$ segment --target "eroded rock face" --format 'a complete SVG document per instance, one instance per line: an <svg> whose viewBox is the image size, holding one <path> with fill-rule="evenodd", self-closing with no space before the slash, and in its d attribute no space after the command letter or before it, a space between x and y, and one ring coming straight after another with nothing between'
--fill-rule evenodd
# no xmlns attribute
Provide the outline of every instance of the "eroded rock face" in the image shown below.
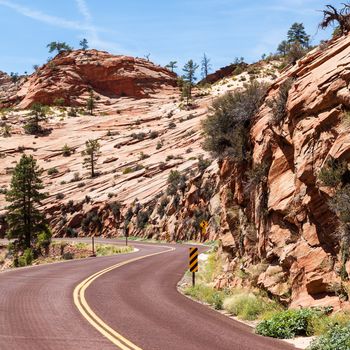
<svg viewBox="0 0 350 350"><path fill-rule="evenodd" d="M344 111L350 109L350 37L344 37L330 43L326 49L316 49L283 74L270 88L251 131L252 153L253 161L249 164L236 164L227 160L207 170L200 181L192 180L188 186L188 192L181 197L183 205L179 211L168 213L172 220L162 220L162 230L168 230L173 239L187 239L185 232L190 232L191 239L220 239L221 244L220 253L227 258L223 275L218 278L216 286L220 288L252 285L261 288L292 307L323 306L332 306L337 309L347 304L345 290L349 283L341 280L340 273L342 266L338 228L338 219L329 207L328 202L332 192L318 181L318 175L325 162L330 158L349 161L350 155L349 123L344 121ZM294 79L286 106L287 114L279 123L275 123L270 101L276 96L281 86L288 79ZM256 185L248 187L247 169L264 163L268 171ZM209 230L203 238L199 233L196 224L198 210L209 219ZM207 199L204 195L205 179L210 179L212 192ZM349 272L350 262L346 262L345 267Z"/></svg>
<svg viewBox="0 0 350 350"><path fill-rule="evenodd" d="M18 102L18 100L17 93L20 88L26 79L26 77L24 76L18 77L17 81L12 80L10 76L4 72L0 71L0 108L4 108L9 107Z"/></svg>
<svg viewBox="0 0 350 350"><path fill-rule="evenodd" d="M251 131L254 164L268 163L268 171L265 189L258 185L250 195L250 203L241 205L240 209L257 230L257 242L247 239L248 231L241 228L239 238L244 241L244 248L240 253L245 271L264 262L276 267L274 273L270 268L259 275L258 284L273 295L284 298L293 306L330 305L339 308L342 302L339 297L342 282L339 274L341 257L339 252L340 238L337 232L338 220L328 207L329 190L321 186L317 179L320 169L329 157L342 160L350 160L349 127L342 120L344 110L350 109L350 94L349 90L350 76L350 36L331 42L325 50L316 49L299 62L296 66L284 73L269 90L267 101L276 95L283 82L290 78L294 79L287 103L288 114L277 126L272 123L273 116L269 103L265 103L260 110L257 121ZM239 242L232 232L233 241L228 241L223 234L223 250L227 252L229 261L238 255ZM230 177L230 189L237 189L241 181L235 177ZM232 191L236 203L241 203L242 191ZM263 203L260 198L265 198L265 208L262 208ZM234 167L228 172L235 173Z"/></svg>
<svg viewBox="0 0 350 350"><path fill-rule="evenodd" d="M99 95L112 98L120 96L124 96L139 98L149 96L156 93L161 89L176 87L176 75L171 72L144 59L122 56L116 56L108 53L95 50L76 50L69 53L65 52L61 53L30 76L27 82L23 84L17 95L21 101L17 108L27 108L36 101L50 106L58 99L64 99L64 105L73 106L85 105L86 96L91 89Z"/></svg>

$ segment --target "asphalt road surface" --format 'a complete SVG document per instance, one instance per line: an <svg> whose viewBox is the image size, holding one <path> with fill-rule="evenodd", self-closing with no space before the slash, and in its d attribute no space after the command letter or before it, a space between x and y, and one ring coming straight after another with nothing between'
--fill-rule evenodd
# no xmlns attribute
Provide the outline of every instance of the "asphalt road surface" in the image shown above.
<svg viewBox="0 0 350 350"><path fill-rule="evenodd" d="M295 348L280 341L254 335L249 327L230 319L211 309L190 300L177 292L176 286L187 268L188 246L174 245L165 246L139 243L131 243L140 250L134 253L106 257L92 258L18 269L0 273L0 350L107 350L111 349L150 350L286 350ZM73 293L81 282L97 272L123 262L144 256L148 257L118 266L98 276L87 285L84 296L84 300L95 315L104 324L99 329L86 318L73 300ZM117 346L101 333L115 333L122 339L121 346ZM167 247L176 248L171 252ZM151 254L166 252L158 255Z"/></svg>

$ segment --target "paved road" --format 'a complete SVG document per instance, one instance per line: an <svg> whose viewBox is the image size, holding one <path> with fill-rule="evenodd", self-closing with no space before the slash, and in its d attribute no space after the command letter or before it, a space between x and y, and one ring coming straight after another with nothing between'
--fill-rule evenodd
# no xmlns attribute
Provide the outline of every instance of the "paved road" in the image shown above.
<svg viewBox="0 0 350 350"><path fill-rule="evenodd" d="M208 308L188 299L177 292L176 286L187 267L188 247L177 245L175 250L164 254L153 256L124 265L108 272L94 280L86 290L85 297L92 310L108 325L143 350L287 350L293 348L284 343L252 334L250 328L232 320ZM95 273L110 266L136 257L140 257L166 250L162 246L133 243L140 251L130 254L80 260L9 271L0 274L0 349L13 350L80 350L98 349L103 350L116 349L116 346L98 332L80 313L73 301L73 291L80 282Z"/></svg>

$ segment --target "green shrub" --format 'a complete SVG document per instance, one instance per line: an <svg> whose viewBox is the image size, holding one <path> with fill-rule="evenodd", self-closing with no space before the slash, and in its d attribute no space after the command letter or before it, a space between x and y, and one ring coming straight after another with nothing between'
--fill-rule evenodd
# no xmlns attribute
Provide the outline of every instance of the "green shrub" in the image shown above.
<svg viewBox="0 0 350 350"><path fill-rule="evenodd" d="M99 256L106 256L110 255L127 253L131 251L132 251L132 247L128 246L124 246L106 245L97 245L96 248L96 255Z"/></svg>
<svg viewBox="0 0 350 350"><path fill-rule="evenodd" d="M59 173L58 169L55 167L48 169L47 172L48 175L54 175Z"/></svg>
<svg viewBox="0 0 350 350"><path fill-rule="evenodd" d="M309 309L289 309L291 310L281 311L273 314L272 317L259 323L256 329L256 333L265 336L274 337L272 338L288 339L293 338L297 336L306 336L310 327L311 321L317 311Z"/></svg>
<svg viewBox="0 0 350 350"><path fill-rule="evenodd" d="M72 106L68 112L68 116L71 117L77 117L77 109L73 107Z"/></svg>
<svg viewBox="0 0 350 350"><path fill-rule="evenodd" d="M18 266L22 267L26 266L31 265L34 258L33 252L31 248L27 248L24 252L23 255L18 258Z"/></svg>
<svg viewBox="0 0 350 350"><path fill-rule="evenodd" d="M4 137L10 137L11 135L11 126L5 123L2 128L1 135Z"/></svg>
<svg viewBox="0 0 350 350"><path fill-rule="evenodd" d="M326 333L336 326L346 327L346 326L350 325L350 313L348 312L338 312L328 316L326 314L322 315L316 315L312 318L310 327L309 332L315 335L322 335Z"/></svg>
<svg viewBox="0 0 350 350"><path fill-rule="evenodd" d="M141 133L134 133L130 136L134 139L136 139L140 141L145 139L146 138L146 134L143 132L139 132Z"/></svg>
<svg viewBox="0 0 350 350"><path fill-rule="evenodd" d="M289 94L289 92L293 84L293 79L288 79L283 83L282 83L278 92L277 96L272 99L273 100L268 103L268 106L272 109L273 115L272 120L274 125L279 124L280 124L286 116L287 114L287 102Z"/></svg>
<svg viewBox="0 0 350 350"><path fill-rule="evenodd" d="M162 218L165 214L165 210L167 206L169 203L169 199L167 197L163 197L161 201L160 202L159 206L157 210L158 215L159 213L160 218Z"/></svg>
<svg viewBox="0 0 350 350"><path fill-rule="evenodd" d="M339 184L341 184L345 173L348 171L347 163L345 162L341 162L338 160L331 158L326 163L322 168L318 174L318 178L324 186L336 188Z"/></svg>
<svg viewBox="0 0 350 350"><path fill-rule="evenodd" d="M312 343L308 348L308 350L350 350L350 325L345 327L338 325L334 325L329 331L312 342Z"/></svg>
<svg viewBox="0 0 350 350"><path fill-rule="evenodd" d="M159 136L159 132L157 131L151 131L150 134L150 138L153 139L157 138Z"/></svg>
<svg viewBox="0 0 350 350"><path fill-rule="evenodd" d="M198 169L200 172L204 172L210 165L211 163L210 159L204 159L203 155L200 155L198 158Z"/></svg>
<svg viewBox="0 0 350 350"><path fill-rule="evenodd" d="M144 229L146 226L149 220L150 214L151 214L150 210L140 210L137 214L137 228L140 229Z"/></svg>
<svg viewBox="0 0 350 350"><path fill-rule="evenodd" d="M57 106L64 106L65 104L65 99L63 98L56 98L53 102L54 105Z"/></svg>
<svg viewBox="0 0 350 350"><path fill-rule="evenodd" d="M223 301L223 300L225 296L224 292L220 291L217 290L212 287L201 284L198 284L194 287L189 287L184 291L186 295L188 295L195 299L199 300L200 301L205 302L213 306L217 309L222 309Z"/></svg>
<svg viewBox="0 0 350 350"><path fill-rule="evenodd" d="M186 183L187 179L185 175L181 175L179 171L175 170L172 170L169 175L167 181L168 185L167 189L167 193L170 195L175 195L179 189L180 189L183 193L186 188Z"/></svg>
<svg viewBox="0 0 350 350"><path fill-rule="evenodd" d="M243 292L231 296L225 299L223 303L223 308L230 313L242 319L247 320L255 320L264 313L269 310L279 308L279 306L275 303L266 301L262 298L252 293Z"/></svg>
<svg viewBox="0 0 350 350"><path fill-rule="evenodd" d="M62 193L57 193L56 196L57 201L58 200L62 200L64 198L64 194Z"/></svg>
<svg viewBox="0 0 350 350"><path fill-rule="evenodd" d="M62 254L62 258L65 260L70 260L74 259L74 254L70 252L66 252Z"/></svg>
<svg viewBox="0 0 350 350"><path fill-rule="evenodd" d="M150 157L147 153L146 155L143 151L140 153L139 160L143 160L149 158Z"/></svg>
<svg viewBox="0 0 350 350"><path fill-rule="evenodd" d="M65 157L67 157L71 155L72 151L72 150L66 143L62 148L62 155Z"/></svg>
<svg viewBox="0 0 350 350"><path fill-rule="evenodd" d="M254 117L262 103L266 92L266 86L256 82L244 85L245 90L237 90L233 93L230 92L218 98L213 102L209 116L203 121L202 125L205 135L204 148L218 157L228 157L240 161L248 157L249 145L248 137L251 124Z"/></svg>
<svg viewBox="0 0 350 350"><path fill-rule="evenodd" d="M39 249L44 248L42 249L46 249L50 246L52 237L52 233L48 228L47 230L38 234L37 239L37 244L36 244Z"/></svg>
<svg viewBox="0 0 350 350"><path fill-rule="evenodd" d="M204 269L200 271L199 275L201 280L202 280L206 283L208 283L213 282L215 278L223 272L223 265L221 256L219 255L215 252L208 254L208 257Z"/></svg>

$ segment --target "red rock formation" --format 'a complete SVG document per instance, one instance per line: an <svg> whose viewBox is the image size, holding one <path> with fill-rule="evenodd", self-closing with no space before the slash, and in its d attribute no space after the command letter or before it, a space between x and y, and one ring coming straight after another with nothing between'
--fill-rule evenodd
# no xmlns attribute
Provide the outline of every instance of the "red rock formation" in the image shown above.
<svg viewBox="0 0 350 350"><path fill-rule="evenodd" d="M265 102L261 108L251 132L253 166L264 163L268 166L267 175L261 179L259 184L247 190L246 185L248 179L244 169L231 162L224 161L217 170L210 169L201 180L192 179L196 186L188 186L189 190L181 199L182 207L176 212L168 212L169 218L158 220L158 232L168 231L173 239L198 238L221 239L221 253L227 257L225 271L217 282L217 287L251 285L258 286L293 307L303 306L328 305L338 308L344 305L344 297L349 284L340 277L342 256L340 250L340 237L337 233L338 219L328 206L330 191L319 183L318 176L321 168L329 157L350 161L350 122L344 122L344 110L350 110L350 93L348 87L350 83L350 36L330 42L327 48L316 49L283 74L271 87ZM284 81L290 78L294 79L286 106L288 113L277 125L273 123L273 113L270 101L276 95ZM210 216L209 237L201 237L198 228L198 212ZM210 179L210 187L214 192L209 199L205 197L205 184ZM237 278L237 271L243 271L246 279ZM350 274L350 261L344 265ZM147 230L152 236L152 228Z"/></svg>
<svg viewBox="0 0 350 350"><path fill-rule="evenodd" d="M11 77L7 74L1 71L0 72L0 108L9 107L19 101L18 100L17 93L20 87L23 83L25 81L26 77L23 76L19 78L17 82L12 81Z"/></svg>
<svg viewBox="0 0 350 350"><path fill-rule="evenodd" d="M341 256L339 251L340 237L336 234L338 220L328 207L329 194L317 179L320 169L329 157L344 160L350 160L350 143L348 127L342 121L344 110L350 109L350 95L348 87L350 80L349 68L350 60L350 37L344 37L330 43L327 49L316 49L283 75L270 89L267 101L275 96L281 85L287 78L294 78L294 83L290 91L287 106L288 114L280 125L272 125L273 113L267 102L262 106L257 121L251 131L251 139L254 145L253 158L255 164L268 163L269 168L265 190L259 185L250 196L250 205L241 204L242 191L233 192L235 200L239 205L239 212L256 227L257 241L250 241L247 236L249 232L240 227L240 239L244 239L244 259L243 267L248 273L251 268L266 263L271 267L259 275L258 284L275 296L287 299L292 306L331 305L337 308L342 304L339 296L343 283L339 275ZM231 232L232 238L223 240L223 248L231 254L230 260L237 256L239 244L237 235ZM240 179L232 175L229 187L234 190L240 187ZM262 208L262 198L267 198L266 208ZM275 273L270 271L272 264L276 269ZM261 263L256 264L256 256Z"/></svg>
<svg viewBox="0 0 350 350"><path fill-rule="evenodd" d="M35 72L21 88L17 95L21 100L17 107L22 108L27 108L36 101L43 104L52 105L57 98L65 99L65 105L80 105L85 104L85 98L91 89L100 95L111 97L127 96L137 98L146 97L156 93L161 89L175 87L177 82L175 74L146 60L125 56L116 56L108 53L95 50L78 50L70 52L63 52Z"/></svg>
<svg viewBox="0 0 350 350"><path fill-rule="evenodd" d="M209 74L206 78L201 81L200 84L203 83L208 83L212 84L222 79L232 76L236 69L240 67L244 68L248 66L247 64L243 63L239 64L231 64L227 66L221 68L213 73Z"/></svg>

